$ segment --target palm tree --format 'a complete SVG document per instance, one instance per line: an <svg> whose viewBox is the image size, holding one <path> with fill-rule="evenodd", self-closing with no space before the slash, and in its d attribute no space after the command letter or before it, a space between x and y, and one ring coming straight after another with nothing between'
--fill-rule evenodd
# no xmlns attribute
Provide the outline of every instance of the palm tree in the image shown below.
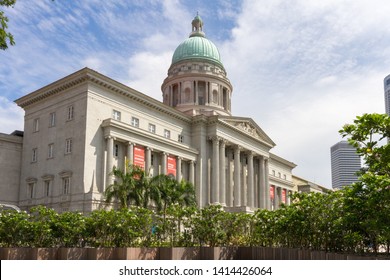
<svg viewBox="0 0 390 280"><path fill-rule="evenodd" d="M181 206L188 206L195 205L195 191L192 184L184 180L178 182L174 177L162 174L152 177L141 168L135 165L128 165L125 172L115 166L111 174L117 179L105 190L106 202L111 202L114 198L118 200L120 208L127 208L132 204L136 206L140 206L146 208L153 204L157 209L159 211L163 211L165 219L167 206L174 204L178 204Z"/></svg>
<svg viewBox="0 0 390 280"><path fill-rule="evenodd" d="M159 188L159 176L157 176L151 177L148 173L144 172L141 172L136 183L137 187L141 192L140 199L141 197L140 206L146 208L152 205L153 203L156 207L157 206L161 204L161 196Z"/></svg>
<svg viewBox="0 0 390 280"><path fill-rule="evenodd" d="M184 180L178 182L174 177L162 174L157 176L153 179L153 184L157 186L161 202L157 204L157 209L163 212L165 220L167 207L173 204L177 204L181 206L192 206L196 204L195 197L195 190L192 184Z"/></svg>
<svg viewBox="0 0 390 280"><path fill-rule="evenodd" d="M195 190L194 186L190 182L183 180L182 179L180 183L176 181L174 194L173 192L174 198L172 199L172 203L176 203L182 206L195 206L196 204L195 194Z"/></svg>
<svg viewBox="0 0 390 280"><path fill-rule="evenodd" d="M113 184L110 184L105 191L106 202L110 202L114 199L117 199L119 202L119 207L123 209L123 208L127 208L133 203L137 206L141 206L143 202L143 192L142 185L138 181L143 176L144 172L142 168L135 165L128 165L126 172L116 167L114 167L111 173L116 179Z"/></svg>

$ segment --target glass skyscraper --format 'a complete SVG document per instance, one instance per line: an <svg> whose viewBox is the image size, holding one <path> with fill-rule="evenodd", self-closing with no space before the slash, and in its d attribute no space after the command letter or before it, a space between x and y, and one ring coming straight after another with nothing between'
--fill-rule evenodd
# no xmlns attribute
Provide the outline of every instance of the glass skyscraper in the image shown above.
<svg viewBox="0 0 390 280"><path fill-rule="evenodd" d="M331 162L332 184L332 188L338 189L344 186L350 185L357 181L358 177L356 173L360 170L361 166L361 161L360 156L356 153L356 149L352 146L346 141L340 141L331 147Z"/></svg>

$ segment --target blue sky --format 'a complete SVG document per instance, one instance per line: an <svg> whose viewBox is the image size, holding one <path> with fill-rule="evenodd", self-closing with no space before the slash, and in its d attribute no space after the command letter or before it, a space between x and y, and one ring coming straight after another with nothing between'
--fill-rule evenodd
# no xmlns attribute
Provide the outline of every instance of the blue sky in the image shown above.
<svg viewBox="0 0 390 280"><path fill-rule="evenodd" d="M174 50L190 33L192 20L198 11L204 22L204 30L207 37L215 43L220 50L223 64L234 87L232 105L233 115L252 117L277 144L273 152L297 164L296 175L326 186L330 187L330 147L341 139L337 131L345 124L352 122L356 115L373 112L384 113L383 78L390 73L390 4L385 0L337 0L309 1L305 0L209 1L166 1L143 0L123 1L17 0L16 7L4 10L9 18L10 31L14 34L16 45L0 53L0 132L9 133L16 129L23 130L23 111L12 102L16 99L84 67L89 67L161 101L160 86L167 73Z"/></svg>

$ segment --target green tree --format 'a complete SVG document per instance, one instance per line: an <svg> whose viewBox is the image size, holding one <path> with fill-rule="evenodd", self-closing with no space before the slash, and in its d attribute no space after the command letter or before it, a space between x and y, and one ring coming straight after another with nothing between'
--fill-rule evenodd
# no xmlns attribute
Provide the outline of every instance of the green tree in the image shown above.
<svg viewBox="0 0 390 280"><path fill-rule="evenodd" d="M0 49L4 50L8 48L8 44L13 45L15 44L13 35L11 33L7 31L8 27L8 23L9 19L8 18L5 14L4 11L0 10ZM0 0L0 6L7 7L14 7L16 0Z"/></svg>
<svg viewBox="0 0 390 280"><path fill-rule="evenodd" d="M386 245L389 253L390 243L390 234L389 230L390 218L390 146L384 139L390 137L390 117L385 114L372 113L356 117L352 124L346 124L340 132L343 137L347 137L349 143L354 146L364 162L364 167L360 172L359 182L353 184L346 188L346 193L345 206L347 214L347 221L356 236L356 232L362 236L361 242L363 247L372 249L376 253L380 245Z"/></svg>
<svg viewBox="0 0 390 280"><path fill-rule="evenodd" d="M191 183L184 180L178 182L174 177L167 175L162 174L156 176L153 180L153 185L158 191L160 199L159 203L156 205L158 210L162 212L165 218L167 210L170 205L177 204L181 206L193 206L196 204L195 195L195 191L194 187Z"/></svg>
<svg viewBox="0 0 390 280"><path fill-rule="evenodd" d="M125 171L116 167L114 167L111 173L115 178L114 183L110 185L106 188L105 193L106 202L110 202L115 198L118 202L120 208L124 209L128 208L132 204L139 206L144 204L143 192L144 192L143 186L139 182L145 176L142 168L136 165L128 165Z"/></svg>

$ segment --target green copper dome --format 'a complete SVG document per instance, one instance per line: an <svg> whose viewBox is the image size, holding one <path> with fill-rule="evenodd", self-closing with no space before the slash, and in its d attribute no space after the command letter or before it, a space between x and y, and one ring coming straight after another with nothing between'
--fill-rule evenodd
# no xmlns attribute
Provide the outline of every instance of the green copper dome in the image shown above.
<svg viewBox="0 0 390 280"><path fill-rule="evenodd" d="M180 44L176 49L173 55L172 60L172 64L185 60L190 59L199 59L206 60L213 63L218 65L224 69L223 65L220 58L220 54L216 46L209 40L205 36L202 30L203 22L199 16L197 15L192 22L193 31L190 35L190 37Z"/></svg>

